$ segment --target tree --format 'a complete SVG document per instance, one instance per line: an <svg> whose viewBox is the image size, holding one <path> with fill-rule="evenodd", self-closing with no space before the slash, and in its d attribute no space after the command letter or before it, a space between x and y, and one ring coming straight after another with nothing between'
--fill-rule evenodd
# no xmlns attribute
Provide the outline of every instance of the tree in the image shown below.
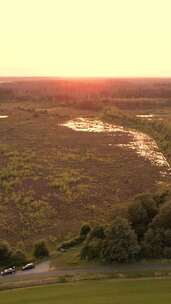
<svg viewBox="0 0 171 304"><path fill-rule="evenodd" d="M7 261L10 257L11 253L11 249L9 245L6 241L0 240L0 262L2 262L2 263Z"/></svg>
<svg viewBox="0 0 171 304"><path fill-rule="evenodd" d="M41 240L42 241L38 241L35 245L34 250L34 256L37 258L41 258L50 256L49 255L49 251L46 245L45 241Z"/></svg>
<svg viewBox="0 0 171 304"><path fill-rule="evenodd" d="M88 241L83 247L81 250L80 256L82 260L83 259L91 260L100 258L101 250L102 243L101 240L95 239L91 239L93 240Z"/></svg>
<svg viewBox="0 0 171 304"><path fill-rule="evenodd" d="M171 196L171 192L168 190L164 190L166 191L160 191L154 194L153 197L156 202L158 207L159 207L167 201L168 201Z"/></svg>
<svg viewBox="0 0 171 304"><path fill-rule="evenodd" d="M105 238L104 227L103 227L99 225L99 226L94 227L90 232L82 249L81 250L81 259L87 259L89 260L96 259L100 258L102 245L102 240Z"/></svg>
<svg viewBox="0 0 171 304"><path fill-rule="evenodd" d="M141 194L136 197L134 202L129 206L128 211L128 218L132 225L132 226L136 233L138 237L138 239L142 239L144 234L147 230L148 226L156 215L158 211L157 205L155 201L151 195L149 194Z"/></svg>
<svg viewBox="0 0 171 304"><path fill-rule="evenodd" d="M101 254L102 259L109 262L118 262L120 263L132 261L137 259L139 254L140 248L138 244L136 235L129 223L128 220L120 217L117 217L113 222L111 227L109 229L107 237L103 242L103 248Z"/></svg>
<svg viewBox="0 0 171 304"><path fill-rule="evenodd" d="M163 256L164 242L164 233L163 229L158 228L158 229L149 228L145 234L144 236L144 240L142 245L143 255L146 258L160 258Z"/></svg>
<svg viewBox="0 0 171 304"><path fill-rule="evenodd" d="M164 232L164 242L166 247L171 247L171 229L166 229Z"/></svg>
<svg viewBox="0 0 171 304"><path fill-rule="evenodd" d="M142 247L143 257L148 258L167 258L171 257L171 229L166 229L166 230L159 226L153 226L148 229L144 236L144 239L142 243Z"/></svg>
<svg viewBox="0 0 171 304"><path fill-rule="evenodd" d="M105 230L103 226L97 225L99 226L95 226L91 231L89 235L89 239L97 238L98 239L104 239L105 237Z"/></svg>
<svg viewBox="0 0 171 304"><path fill-rule="evenodd" d="M161 205L161 206L157 215L153 218L152 222L149 226L149 228L145 234L144 236L143 247L143 253L145 257L150 258L160 258L164 257L169 258L171 255L171 219L171 201L168 201Z"/></svg>
<svg viewBox="0 0 171 304"><path fill-rule="evenodd" d="M154 219L152 223L152 225L155 229L155 227L160 227L164 229L171 229L171 201L169 201L167 202L161 206L160 210L159 208L159 212L158 214Z"/></svg>
<svg viewBox="0 0 171 304"><path fill-rule="evenodd" d="M163 254L164 258L169 259L171 259L171 247L165 247L163 251Z"/></svg>
<svg viewBox="0 0 171 304"><path fill-rule="evenodd" d="M11 261L16 265L21 265L25 263L26 263L26 256L24 251L20 249L17 249L11 256Z"/></svg>
<svg viewBox="0 0 171 304"><path fill-rule="evenodd" d="M91 228L89 224L86 224L82 225L82 226L80 230L80 237L86 238L88 234L91 230Z"/></svg>

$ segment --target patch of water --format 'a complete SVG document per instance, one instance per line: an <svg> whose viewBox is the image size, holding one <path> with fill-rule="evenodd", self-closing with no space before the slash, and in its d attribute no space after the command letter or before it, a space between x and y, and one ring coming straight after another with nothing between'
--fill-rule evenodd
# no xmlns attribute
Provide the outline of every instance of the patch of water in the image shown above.
<svg viewBox="0 0 171 304"><path fill-rule="evenodd" d="M151 137L146 134L139 132L129 130L131 131L128 131L131 136L132 134L132 138L128 144L119 144L119 146L126 147L135 150L137 154L149 160L152 164L163 168L165 170L161 171L162 176L163 175L170 174L171 168L167 160L163 154L159 149L158 145L156 143Z"/></svg>
<svg viewBox="0 0 171 304"><path fill-rule="evenodd" d="M152 118L156 116L153 114L140 114L135 116L138 118Z"/></svg>
<svg viewBox="0 0 171 304"><path fill-rule="evenodd" d="M74 120L70 120L63 124L62 125L72 129L76 131L89 132L95 133L108 132L125 132L124 128L121 126L111 124L102 122L103 121L93 119L83 118L78 118Z"/></svg>
<svg viewBox="0 0 171 304"><path fill-rule="evenodd" d="M0 119L3 119L8 118L8 115L0 115Z"/></svg>
<svg viewBox="0 0 171 304"><path fill-rule="evenodd" d="M104 132L107 133L114 133L119 132L121 136L123 134L128 134L129 142L124 144L122 143L116 145L125 148L134 150L137 154L144 158L148 160L154 165L158 166L162 168L161 173L163 175L170 174L171 168L168 162L162 152L160 152L159 148L156 143L151 137L144 133L133 130L127 129L122 126L106 123L99 120L92 119L86 118L76 118L78 119L70 120L62 125L77 131L96 133ZM108 146L114 146L111 142Z"/></svg>
<svg viewBox="0 0 171 304"><path fill-rule="evenodd" d="M161 120L162 122L163 118L160 116L164 116L160 114L161 115L157 114L139 114L135 116L137 117L136 118L146 119L147 120L151 121L155 119L157 120Z"/></svg>

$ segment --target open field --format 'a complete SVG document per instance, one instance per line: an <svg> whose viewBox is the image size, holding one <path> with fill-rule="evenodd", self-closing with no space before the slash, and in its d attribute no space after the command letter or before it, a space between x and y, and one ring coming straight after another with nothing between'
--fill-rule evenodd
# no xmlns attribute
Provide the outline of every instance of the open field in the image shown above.
<svg viewBox="0 0 171 304"><path fill-rule="evenodd" d="M171 300L171 293L170 289L171 279L159 279L155 280L147 279L142 280L110 280L88 281L69 284L67 283L60 285L33 288L9 291L0 292L0 302L6 304L15 304L26 303L33 304L42 303L51 304L55 303L64 304L77 304L75 303L84 304L90 303L91 304L126 304L143 303L149 304L153 303L158 304L170 304Z"/></svg>
<svg viewBox="0 0 171 304"><path fill-rule="evenodd" d="M153 165L146 159L140 156L130 149L123 149L122 144L127 145L130 140L128 134L115 133L114 137L104 132L100 133L77 132L61 125L66 121L80 117L99 118L103 112L104 107L114 105L128 109L133 115L148 114L163 114L162 119L169 120L171 116L170 99L170 80L130 80L84 79L80 80L46 79L1 79L0 90L0 116L9 115L4 119L0 119L0 237L9 241L12 245L22 241L25 246L38 238L43 238L54 244L61 240L70 238L78 232L81 224L89 221L93 226L97 221L103 224L112 219L118 207L122 207L123 213L128 201L141 192L151 192L170 185L170 176L162 176L159 167Z"/></svg>
<svg viewBox="0 0 171 304"><path fill-rule="evenodd" d="M0 85L0 239L7 240L12 247L19 248L25 251L28 258L32 256L33 245L36 240L45 239L48 244L50 252L50 263L52 272L38 273L32 273L24 278L19 272L13 277L2 280L0 288L4 289L61 283L65 284L35 288L9 291L0 293L0 302L5 303L57 303L88 303L122 303L170 303L171 297L170 288L170 255L163 264L149 260L141 263L120 266L116 264L112 274L110 267L99 261L80 260L80 250L82 246L78 246L63 253L56 250L60 243L78 236L81 225L86 222L92 226L99 224L105 227L112 222L116 215L126 215L128 207L138 193L154 192L170 188L171 176L169 167L171 156L169 131L171 115L170 94L170 80L160 83L155 81L150 84L135 82L119 82L113 91L113 82L109 83L103 80L93 83L86 80L81 82L59 81L56 89L56 80L43 80L29 82L19 81ZM102 127L103 132L86 132L75 130L66 126L67 121L86 122L90 129L94 123L98 127ZM105 114L107 110L114 114L111 118L111 124L117 124L118 131L109 132L108 118ZM150 146L153 137L159 145L160 151L154 146L154 153L145 158L146 153L151 153ZM160 277L164 279L153 280L126 280L126 278L145 277ZM162 167L149 159L157 156L159 161L164 159L166 166ZM122 109L122 116L115 116L115 110L120 112L115 105ZM138 96L139 88L145 85L146 89ZM142 136L142 131L150 135L151 139ZM121 276L125 277L125 281L117 280ZM163 122L167 127L160 128Z"/></svg>
<svg viewBox="0 0 171 304"><path fill-rule="evenodd" d="M155 191L160 184L167 185L170 181L170 177L163 177L160 173L160 168L154 166L148 161L136 155L134 151L122 149L117 143L127 143L128 139L126 134L121 137L119 133L112 137L105 133L96 133L76 132L66 127L60 125L69 119L79 117L98 117L98 112L77 109L58 106L53 103L45 102L8 102L1 104L0 110L3 115L8 115L8 118L0 120L0 145L1 149L0 158L1 167L0 176L1 187L0 228L0 237L12 242L21 241L28 244L28 240L36 239L36 234L40 238L49 238L49 241L59 240L64 237L68 238L78 231L82 222L96 223L97 219L105 223L107 219L111 220L115 207L122 204L141 192Z"/></svg>

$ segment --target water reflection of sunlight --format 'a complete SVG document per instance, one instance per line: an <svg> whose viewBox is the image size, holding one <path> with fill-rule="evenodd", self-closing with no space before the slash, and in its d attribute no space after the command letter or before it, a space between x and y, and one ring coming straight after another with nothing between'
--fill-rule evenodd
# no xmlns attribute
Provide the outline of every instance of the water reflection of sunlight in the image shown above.
<svg viewBox="0 0 171 304"><path fill-rule="evenodd" d="M62 125L77 131L88 132L95 133L106 132L118 132L122 134L127 134L129 141L128 143L121 143L116 145L118 146L134 150L137 154L144 158L148 160L154 165L161 167L165 170L160 173L164 175L168 174L171 169L170 166L165 157L160 151L155 141L151 137L146 134L134 130L130 130L125 128L121 126L111 124L103 122L99 120L95 120L87 118L76 118L78 119L68 121ZM111 143L110 146L114 146Z"/></svg>
<svg viewBox="0 0 171 304"><path fill-rule="evenodd" d="M8 115L0 115L0 119L3 119L8 118Z"/></svg>

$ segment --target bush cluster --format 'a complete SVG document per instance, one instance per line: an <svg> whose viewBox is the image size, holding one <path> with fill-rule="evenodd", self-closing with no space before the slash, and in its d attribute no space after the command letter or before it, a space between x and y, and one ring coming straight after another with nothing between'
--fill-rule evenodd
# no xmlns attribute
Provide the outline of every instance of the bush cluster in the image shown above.
<svg viewBox="0 0 171 304"><path fill-rule="evenodd" d="M24 251L20 249L13 249L9 246L8 242L4 241L5 240L0 240L0 265L4 266L5 265L14 265L19 266L25 263L26 263L27 259L26 260L26 255Z"/></svg>
<svg viewBox="0 0 171 304"><path fill-rule="evenodd" d="M18 247L20 248L11 248L7 241L3 241L5 240L0 240L0 266L20 266L25 264L29 262L29 261L23 248L22 250L19 245ZM43 240L39 240L41 241L37 241L34 245L34 249L33 252L34 258L41 259L49 256L49 251L45 241Z"/></svg>
<svg viewBox="0 0 171 304"><path fill-rule="evenodd" d="M85 224L81 227L79 236L77 237L62 243L58 248L58 250L66 250L68 249L76 246L79 245L84 242L84 241L87 237L87 236L90 232L91 231L91 227L87 224Z"/></svg>
<svg viewBox="0 0 171 304"><path fill-rule="evenodd" d="M116 262L123 263L133 261L144 258L147 259L152 258L156 259L161 258L171 258L171 194L167 190L166 192L160 193L154 195L150 194L142 194L137 196L128 208L127 217L116 217L111 224L107 227L98 226L91 230L81 250L81 258L90 260L95 259L99 259L105 262Z"/></svg>
<svg viewBox="0 0 171 304"><path fill-rule="evenodd" d="M36 244L35 242L34 251L34 257L37 258L45 258L49 256L49 251L46 244L44 240L42 240L38 241Z"/></svg>

